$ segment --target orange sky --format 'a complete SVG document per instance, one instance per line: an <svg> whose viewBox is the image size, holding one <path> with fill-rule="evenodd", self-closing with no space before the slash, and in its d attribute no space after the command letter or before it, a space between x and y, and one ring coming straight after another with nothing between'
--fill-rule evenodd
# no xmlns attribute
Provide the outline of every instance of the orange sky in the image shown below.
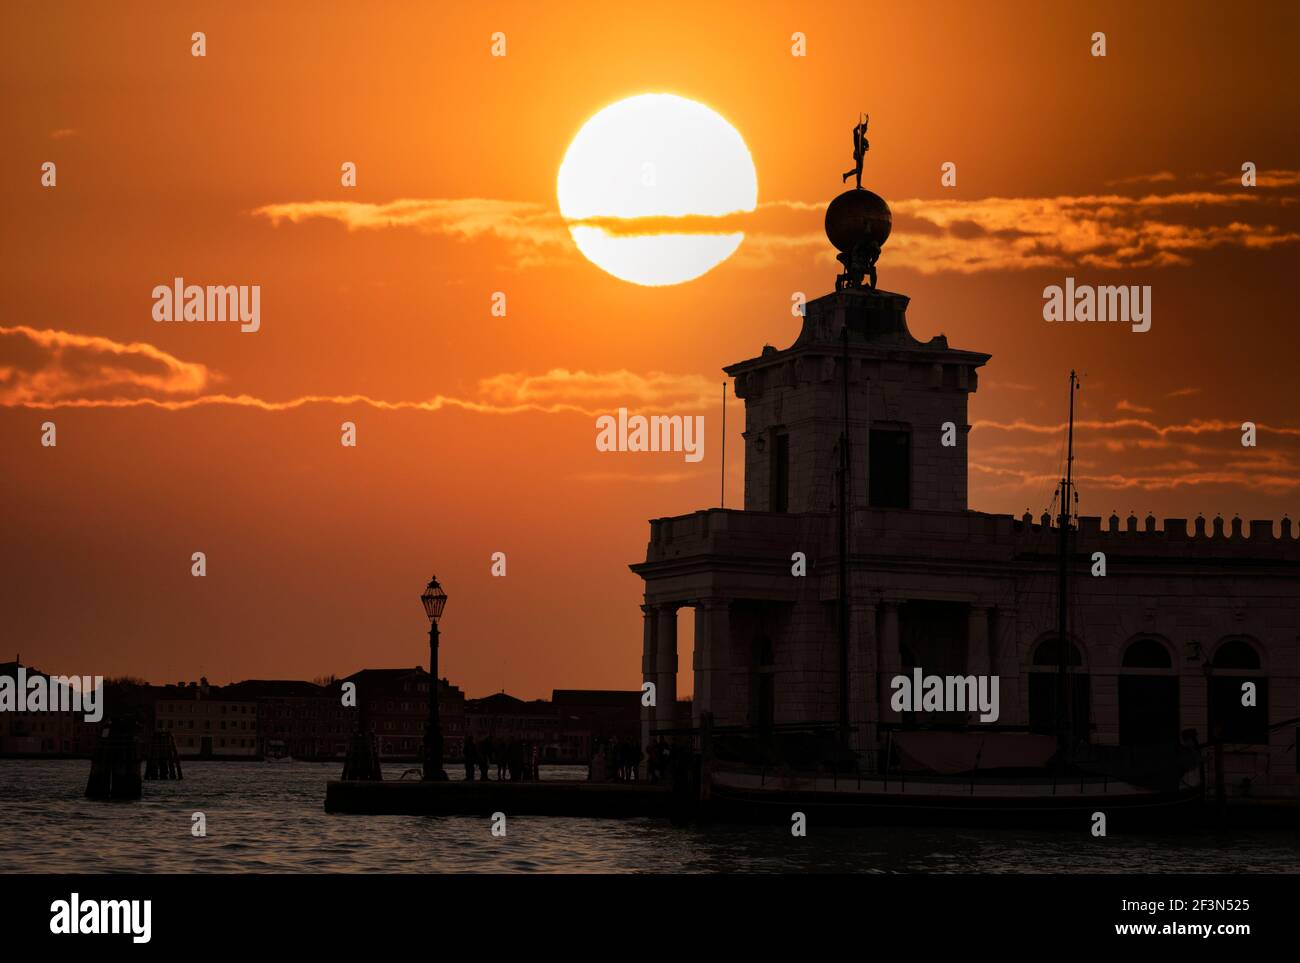
<svg viewBox="0 0 1300 963"><path fill-rule="evenodd" d="M896 229L880 261L880 286L909 295L912 333L993 354L971 406L971 507L996 512L1042 511L1051 495L1069 367L1082 371L1078 469L1084 514L1295 516L1300 485L1300 419L1294 414L1300 178L1294 7L1203 4L785 5L661 3L478 6L461 12L436 4L7 4L0 13L4 200L0 338L3 653L57 671L183 678L301 677L424 660L426 628L416 596L432 571L449 590L441 669L469 692L547 696L552 687L634 687L639 683L640 583L625 565L644 557L648 519L717 504L720 367L794 340L791 293L825 294L836 275L819 208L838 192L857 111L872 114L865 183L892 203ZM641 92L676 92L720 111L745 137L758 171L759 201L738 254L699 280L665 289L633 286L603 273L574 250L556 213L555 174L572 135L602 106ZM623 407L705 414L706 458L596 453L593 414ZM1153 330L1043 322L1042 289L1069 276L1084 282L1152 285ZM196 283L262 285L262 330L153 322L151 289L179 275ZM730 400L729 493L741 493L741 405ZM1258 449L1239 446L1242 420L1261 425ZM358 448L339 446L341 421L358 423ZM339 186L341 162L358 164L358 187ZM1259 187L1239 186L1242 162L1258 164ZM190 577L191 552L207 553L208 577ZM939 187L943 162L957 163L958 188ZM39 446L44 420L57 422L58 447ZM494 551L507 553L508 577L489 577ZM40 186L40 165L57 162L57 188ZM190 56L192 31L207 33L207 57ZM1088 55L1096 30L1107 32L1107 58ZM492 32L506 32L508 56L490 57ZM507 317L489 313L492 291L507 292ZM792 32L807 34L807 57L790 56Z"/></svg>

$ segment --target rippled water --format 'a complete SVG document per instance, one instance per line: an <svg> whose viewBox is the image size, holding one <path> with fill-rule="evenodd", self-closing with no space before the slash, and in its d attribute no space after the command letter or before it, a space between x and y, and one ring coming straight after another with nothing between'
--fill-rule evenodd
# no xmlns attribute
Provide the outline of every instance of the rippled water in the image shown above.
<svg viewBox="0 0 1300 963"><path fill-rule="evenodd" d="M512 817L506 838L491 837L488 820L474 817L342 816L323 812L325 782L339 776L339 764L185 762L182 782L146 782L143 802L97 803L83 797L89 762L0 760L0 872L514 872L715 872L719 871L1006 872L1297 872L1300 868L1300 834L1264 832L1095 840L1088 836L1012 830L811 829L807 838L794 838L786 828L676 827L657 819L612 820ZM207 838L191 836L191 813L207 814ZM544 767L543 778L581 778L582 770ZM385 766L385 778L399 778L404 766Z"/></svg>

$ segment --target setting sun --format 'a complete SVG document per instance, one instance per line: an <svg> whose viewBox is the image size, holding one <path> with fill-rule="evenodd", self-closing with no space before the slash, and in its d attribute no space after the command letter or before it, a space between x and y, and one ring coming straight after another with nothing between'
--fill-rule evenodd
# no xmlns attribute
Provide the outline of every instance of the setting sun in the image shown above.
<svg viewBox="0 0 1300 963"><path fill-rule="evenodd" d="M588 120L570 144L557 177L559 210L568 222L574 242L588 260L622 280L649 286L678 284L701 276L733 254L743 240L744 232L706 233L660 230L636 233L583 222L595 219L627 219L725 215L754 210L757 198L757 179L752 157L740 134L721 115L701 104L672 94L647 94L628 98L607 107Z"/></svg>

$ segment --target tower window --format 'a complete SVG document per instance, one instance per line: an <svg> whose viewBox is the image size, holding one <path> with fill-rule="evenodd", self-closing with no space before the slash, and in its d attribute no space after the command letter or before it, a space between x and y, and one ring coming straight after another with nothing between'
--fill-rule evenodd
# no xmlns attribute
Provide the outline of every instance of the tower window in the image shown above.
<svg viewBox="0 0 1300 963"><path fill-rule="evenodd" d="M871 507L894 508L910 508L910 434L905 431L881 429L870 429L869 468L869 498Z"/></svg>

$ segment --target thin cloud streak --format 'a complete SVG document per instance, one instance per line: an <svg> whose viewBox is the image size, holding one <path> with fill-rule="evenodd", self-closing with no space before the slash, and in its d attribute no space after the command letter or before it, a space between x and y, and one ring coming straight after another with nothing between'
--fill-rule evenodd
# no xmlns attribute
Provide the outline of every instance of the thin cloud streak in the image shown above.
<svg viewBox="0 0 1300 963"><path fill-rule="evenodd" d="M908 199L891 202L895 227L888 245L889 264L927 274L1070 268L1146 268L1190 265L1194 255L1225 247L1261 250L1300 242L1300 231L1269 223L1248 223L1241 216L1291 200L1239 188L1235 191L1198 190L1130 196L1115 193L1044 198ZM342 223L349 231L407 228L464 241L491 238L504 242L524 267L579 257L569 235L569 225L557 212L540 203L479 198L402 199L384 203L317 201L267 204L251 212L277 225L319 219ZM807 254L830 262L834 259L819 223L826 205L792 199L763 202L755 210L718 216L693 215L634 218L596 217L574 222L621 238L652 234L747 234L734 263L743 268L762 269L789 255ZM1133 184L1168 180L1162 173L1131 178ZM1288 170L1271 174L1278 186L1292 184ZM1201 224L1207 213L1219 216L1216 224Z"/></svg>
<svg viewBox="0 0 1300 963"><path fill-rule="evenodd" d="M1090 429L1103 430L1139 428L1163 438L1169 435L1186 433L1195 435L1213 432L1236 432L1240 438L1241 423L1221 420L1195 420L1189 423L1162 426L1144 419L1118 419L1109 421L1089 420L1075 420L1075 430ZM1040 434L1056 434L1064 432L1067 428L1066 423L1052 424L1037 424L1018 420L1011 422L1001 422L990 420L978 420L971 427L1010 431L1022 431ZM1260 433L1269 432L1300 437L1300 427L1274 426L1256 423Z"/></svg>
<svg viewBox="0 0 1300 963"><path fill-rule="evenodd" d="M428 399L391 401L360 394L312 394L276 402L250 394L207 391L221 376L201 364L186 362L146 342L125 344L101 337L21 326L0 328L0 406L50 410L61 408L149 408L177 411L216 405L243 407L271 412L288 411L315 404L362 405L385 411L435 411L452 408L484 414L573 413L594 416L624 407L634 410L652 409L660 413L696 411L718 404L715 382L702 376L620 370L597 372L557 368L541 373L501 373L479 380L479 397L466 398L438 395Z"/></svg>
<svg viewBox="0 0 1300 963"><path fill-rule="evenodd" d="M20 325L0 327L0 404L7 406L56 401L95 394L164 395L201 392L220 378L200 363L185 362L152 345L144 342L120 343L104 337Z"/></svg>
<svg viewBox="0 0 1300 963"><path fill-rule="evenodd" d="M1150 414L1154 412L1153 408L1143 406L1130 402L1126 399L1121 399L1116 405L1116 410L1123 411L1127 411L1139 414Z"/></svg>
<svg viewBox="0 0 1300 963"><path fill-rule="evenodd" d="M1222 420L1198 419L1183 423L1161 424L1142 418L1075 421L1076 478L1085 490L1157 492L1199 487L1231 487L1273 495L1285 495L1300 490L1300 426L1257 424L1259 439L1273 439L1264 448L1242 447L1241 423ZM988 442L981 434L972 436L971 471L982 478L984 489L1020 491L1037 495L1060 478L1063 453L1056 444L1022 443L1017 439L1062 437L1066 424L1038 424L1020 420L1005 422L982 420L973 425L1006 440Z"/></svg>

